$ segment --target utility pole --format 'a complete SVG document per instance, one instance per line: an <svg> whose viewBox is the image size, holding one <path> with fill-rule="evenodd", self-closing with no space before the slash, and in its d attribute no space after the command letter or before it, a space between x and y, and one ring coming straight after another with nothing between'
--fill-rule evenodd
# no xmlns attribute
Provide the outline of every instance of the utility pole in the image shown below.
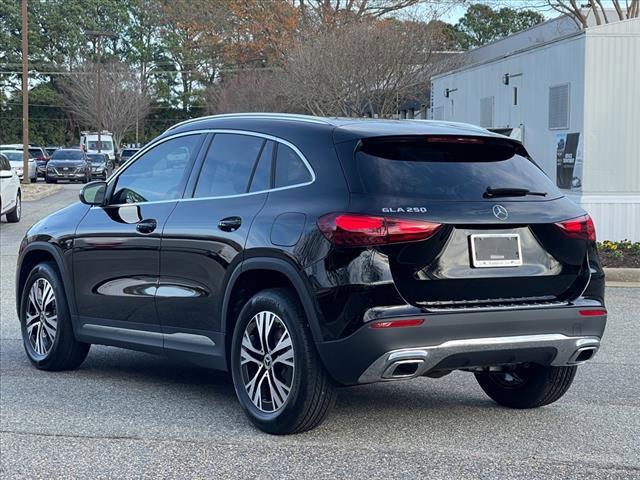
<svg viewBox="0 0 640 480"><path fill-rule="evenodd" d="M29 101L28 68L28 0L22 0L21 4L22 10L22 100L22 109L23 133L22 137L23 145L23 174L22 183L30 183L29 170Z"/></svg>
<svg viewBox="0 0 640 480"><path fill-rule="evenodd" d="M85 36L94 39L94 43L96 50L96 59L97 63L96 72L96 105L98 140L98 152L101 152L102 146L101 136L102 128L102 101L101 97L102 93L101 88L101 78L102 74L101 69L102 42L101 41L102 37L116 38L115 34L111 32L89 31L85 31Z"/></svg>

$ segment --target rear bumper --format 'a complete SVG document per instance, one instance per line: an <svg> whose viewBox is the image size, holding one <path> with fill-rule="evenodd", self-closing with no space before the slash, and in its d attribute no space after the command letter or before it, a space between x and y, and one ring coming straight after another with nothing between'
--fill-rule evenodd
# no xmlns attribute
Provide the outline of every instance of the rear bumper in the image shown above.
<svg viewBox="0 0 640 480"><path fill-rule="evenodd" d="M318 350L329 373L340 383L347 385L413 377L434 372L466 368L531 362L546 365L576 365L592 357L599 347L606 323L606 315L586 316L580 314L580 310L603 309L599 302L585 300L583 304L550 308L537 308L514 310L460 311L441 313L414 314L407 318L422 318L425 322L419 326L399 328L373 329L367 323L347 338L339 340L317 343Z"/></svg>

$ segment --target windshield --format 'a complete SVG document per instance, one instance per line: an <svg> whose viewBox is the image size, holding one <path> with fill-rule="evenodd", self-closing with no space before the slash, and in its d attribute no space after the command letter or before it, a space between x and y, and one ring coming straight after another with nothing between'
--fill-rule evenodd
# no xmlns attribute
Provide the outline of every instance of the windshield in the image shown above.
<svg viewBox="0 0 640 480"><path fill-rule="evenodd" d="M105 158L104 155L90 154L88 155L87 155L89 159L92 163L103 163L105 162Z"/></svg>
<svg viewBox="0 0 640 480"><path fill-rule="evenodd" d="M5 150L4 155L11 161L22 161L23 159L23 153L21 152L6 152Z"/></svg>
<svg viewBox="0 0 640 480"><path fill-rule="evenodd" d="M54 160L82 160L84 157L82 152L78 150L58 150L50 157Z"/></svg>
<svg viewBox="0 0 640 480"><path fill-rule="evenodd" d="M101 140L101 144L102 144L101 150L111 150L113 149L113 145L111 141L107 140ZM87 149L90 150L98 150L98 141L96 140L94 141L88 141L87 144Z"/></svg>
<svg viewBox="0 0 640 480"><path fill-rule="evenodd" d="M355 154L357 172L363 192L392 196L419 197L437 200L477 201L486 198L487 189L520 189L546 194L538 196L518 196L529 201L557 198L561 195L553 183L536 164L524 156L526 152L516 143L499 139L428 137L417 138L387 138L365 139Z"/></svg>
<svg viewBox="0 0 640 480"><path fill-rule="evenodd" d="M121 156L125 157L129 157L134 155L138 150L136 149L124 149L122 152Z"/></svg>

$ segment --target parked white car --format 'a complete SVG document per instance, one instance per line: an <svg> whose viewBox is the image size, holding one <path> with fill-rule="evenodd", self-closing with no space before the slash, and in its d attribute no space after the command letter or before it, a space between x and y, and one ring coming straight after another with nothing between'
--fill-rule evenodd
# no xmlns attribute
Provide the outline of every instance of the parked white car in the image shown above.
<svg viewBox="0 0 640 480"><path fill-rule="evenodd" d="M7 150L2 152L8 159L12 167L16 172L21 181L24 175L23 168L23 152L19 150ZM28 163L28 178L30 179L31 183L35 183L37 180L37 163L34 158L30 157Z"/></svg>
<svg viewBox="0 0 640 480"><path fill-rule="evenodd" d="M7 221L12 223L19 222L21 215L21 198L20 181L16 173L12 168L5 154L0 153L0 216L6 215Z"/></svg>

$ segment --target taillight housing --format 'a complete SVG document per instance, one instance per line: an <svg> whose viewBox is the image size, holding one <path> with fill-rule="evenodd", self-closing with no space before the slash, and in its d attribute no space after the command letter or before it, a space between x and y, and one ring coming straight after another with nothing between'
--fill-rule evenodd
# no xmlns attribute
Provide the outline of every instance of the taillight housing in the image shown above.
<svg viewBox="0 0 640 480"><path fill-rule="evenodd" d="M319 218L317 224L324 236L335 245L344 247L357 246L368 246L410 242L429 239L441 228L442 224L424 221L345 213L330 213Z"/></svg>
<svg viewBox="0 0 640 480"><path fill-rule="evenodd" d="M555 225L559 228L569 237L592 241L596 241L596 236L595 227L593 222L589 215L584 215L576 218L556 223Z"/></svg>

